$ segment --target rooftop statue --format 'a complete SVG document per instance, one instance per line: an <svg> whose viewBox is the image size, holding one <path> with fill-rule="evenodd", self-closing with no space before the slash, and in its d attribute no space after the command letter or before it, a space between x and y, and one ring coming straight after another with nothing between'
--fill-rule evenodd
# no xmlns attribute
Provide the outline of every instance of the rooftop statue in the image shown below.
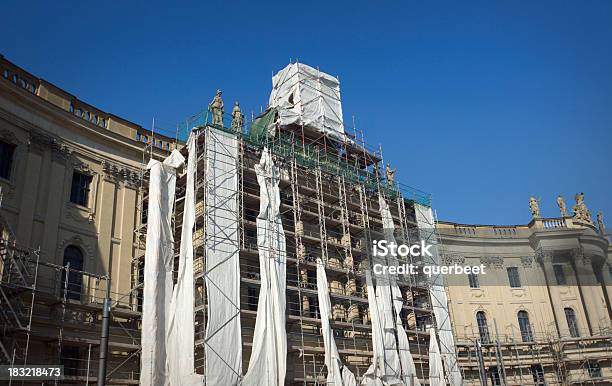
<svg viewBox="0 0 612 386"><path fill-rule="evenodd" d="M593 224L590 214L584 202L584 193L580 192L575 195L575 199L576 203L573 208L574 216L576 220L588 223Z"/></svg>
<svg viewBox="0 0 612 386"><path fill-rule="evenodd" d="M224 105L223 101L221 97L222 91L218 89L215 96L212 101L209 105L209 109L212 113L213 118L212 125L218 125L223 126L223 121Z"/></svg>
<svg viewBox="0 0 612 386"><path fill-rule="evenodd" d="M244 115L241 111L238 101L236 101L233 108L232 113L232 121L231 125L233 130L241 132L243 127L244 121Z"/></svg>
<svg viewBox="0 0 612 386"><path fill-rule="evenodd" d="M564 200L562 196L560 195L558 195L556 200L560 211L561 217L568 217L566 205Z"/></svg>
<svg viewBox="0 0 612 386"><path fill-rule="evenodd" d="M597 220L599 228L600 234L603 236L605 236L605 225L603 219L603 215L601 211L599 211L597 215Z"/></svg>
<svg viewBox="0 0 612 386"><path fill-rule="evenodd" d="M531 213L533 218L539 218L540 216L540 212L538 203L537 199L533 196L531 196L530 199L529 205Z"/></svg>
<svg viewBox="0 0 612 386"><path fill-rule="evenodd" d="M389 163L387 163L386 168L386 172L387 186L390 188L394 187L393 186L395 174L397 170L397 168L393 169L392 170Z"/></svg>

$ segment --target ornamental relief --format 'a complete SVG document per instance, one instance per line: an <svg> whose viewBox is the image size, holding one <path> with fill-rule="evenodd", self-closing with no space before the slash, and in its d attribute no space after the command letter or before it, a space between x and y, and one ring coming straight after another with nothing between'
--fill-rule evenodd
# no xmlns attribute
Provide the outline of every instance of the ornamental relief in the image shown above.
<svg viewBox="0 0 612 386"><path fill-rule="evenodd" d="M63 256L65 248L71 245L78 247L83 251L84 257L88 258L89 260L93 260L94 256L94 248L85 241L81 235L75 234L77 235L72 235L65 238L59 243L58 242L58 247L56 251L56 256L60 257Z"/></svg>
<svg viewBox="0 0 612 386"><path fill-rule="evenodd" d="M504 261L503 257L495 256L488 256L486 257L481 257L480 260L481 264L482 264L489 268L500 269L504 268Z"/></svg>

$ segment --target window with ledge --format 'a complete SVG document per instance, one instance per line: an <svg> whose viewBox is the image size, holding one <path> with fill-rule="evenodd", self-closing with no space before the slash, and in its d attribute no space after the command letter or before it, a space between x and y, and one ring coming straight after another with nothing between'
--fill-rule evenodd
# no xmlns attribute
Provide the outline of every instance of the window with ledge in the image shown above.
<svg viewBox="0 0 612 386"><path fill-rule="evenodd" d="M519 274L518 267L509 267L508 266L507 271L509 282L511 288L520 288L521 286L520 278Z"/></svg>
<svg viewBox="0 0 612 386"><path fill-rule="evenodd" d="M570 335L570 336L575 338L580 337L577 320L575 312L572 308L566 307L568 308L564 308L564 311L569 331Z"/></svg>
<svg viewBox="0 0 612 386"><path fill-rule="evenodd" d="M521 337L523 342L533 342L533 336L529 318L528 312L523 310L519 311L517 315L519 327L521 333Z"/></svg>
<svg viewBox="0 0 612 386"><path fill-rule="evenodd" d="M485 313L482 311L478 311L476 315L477 324L479 333L480 339L483 344L487 344L490 343L490 338L489 334L487 321Z"/></svg>
<svg viewBox="0 0 612 386"><path fill-rule="evenodd" d="M479 281L479 279L477 275L473 273L469 273L468 275L469 287L474 289L475 288L480 288Z"/></svg>
<svg viewBox="0 0 612 386"><path fill-rule="evenodd" d="M566 285L567 282L564 270L562 265L558 264L554 264L553 266L553 270L555 275L556 281L558 285Z"/></svg>
<svg viewBox="0 0 612 386"><path fill-rule="evenodd" d="M13 162L15 147L13 144L0 140L0 178L10 179Z"/></svg>
<svg viewBox="0 0 612 386"><path fill-rule="evenodd" d="M71 189L70 202L86 207L88 206L89 200L90 187L92 179L91 176L80 172L74 171L73 174Z"/></svg>

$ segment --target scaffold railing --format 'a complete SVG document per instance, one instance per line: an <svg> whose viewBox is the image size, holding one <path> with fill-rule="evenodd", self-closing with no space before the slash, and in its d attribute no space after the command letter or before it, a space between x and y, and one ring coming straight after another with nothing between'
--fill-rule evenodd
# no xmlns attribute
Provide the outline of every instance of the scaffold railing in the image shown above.
<svg viewBox="0 0 612 386"><path fill-rule="evenodd" d="M282 131L273 135L268 132L256 119L239 130L232 129L231 116L223 113L223 124L212 124L212 114L207 110L203 110L178 125L179 139L184 140L192 128L209 125L237 135L243 139L245 145L260 149L266 147L276 156L289 163L294 159L300 165L307 168L319 167L322 172L332 175L344 177L347 182L364 185L368 192L380 192L392 199L400 195L407 200L431 207L431 194L408 185L395 181L387 181L382 175L376 176L376 173L380 173L375 167L351 162L342 150L343 144L339 143L332 149L335 151L326 151L326 146L305 141L289 132ZM368 154L376 154L377 150L374 150L363 141L359 142L355 136L346 135L345 145L349 143L361 149Z"/></svg>

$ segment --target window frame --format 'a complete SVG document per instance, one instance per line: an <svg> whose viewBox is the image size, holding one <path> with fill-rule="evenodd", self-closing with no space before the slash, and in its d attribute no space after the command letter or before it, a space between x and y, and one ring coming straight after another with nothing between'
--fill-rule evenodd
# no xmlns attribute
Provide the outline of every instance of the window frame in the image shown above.
<svg viewBox="0 0 612 386"><path fill-rule="evenodd" d="M89 208L91 192L91 185L93 181L93 176L85 172L78 170L73 170L73 176L72 174L70 193L69 201L74 204L82 207ZM75 188L75 179L78 175L80 178L78 182L79 185ZM87 187L82 186L82 181L87 180ZM83 201L79 201L80 197Z"/></svg>
<svg viewBox="0 0 612 386"><path fill-rule="evenodd" d="M557 285L567 285L567 278L565 274L565 271L562 264L553 264L553 270L555 277L555 278Z"/></svg>
<svg viewBox="0 0 612 386"><path fill-rule="evenodd" d="M565 307L564 312L569 333L572 338L579 338L580 336L580 331L578 326L578 322L576 313L574 309L570 307ZM570 318L572 319L570 322Z"/></svg>
<svg viewBox="0 0 612 386"><path fill-rule="evenodd" d="M530 368L534 383L534 385L538 386L542 386L546 384L545 377L545 375L543 367L541 364L531 364Z"/></svg>
<svg viewBox="0 0 612 386"><path fill-rule="evenodd" d="M60 282L60 294L64 294L65 287L67 291L66 296L67 299L80 301L83 294L83 273L85 260L83 250L77 246L72 244L65 247L62 259L62 266L67 267L70 262L70 270L68 273L68 281L66 284L66 275L63 271Z"/></svg>
<svg viewBox="0 0 612 386"><path fill-rule="evenodd" d="M522 286L520 275L518 267L507 267L507 274L510 288L521 288Z"/></svg>
<svg viewBox="0 0 612 386"><path fill-rule="evenodd" d="M488 327L488 321L485 312L481 310L476 313L476 318L479 336L481 343L486 344L491 343L490 335Z"/></svg>
<svg viewBox="0 0 612 386"><path fill-rule="evenodd" d="M17 145L7 140L0 138L0 179L10 181L13 175L13 171L15 163L15 156L17 148ZM6 176L1 174L4 168L6 168ZM1 158L6 154L7 158Z"/></svg>
<svg viewBox="0 0 612 386"><path fill-rule="evenodd" d="M471 272L467 275L468 277L468 281L470 289L479 289L480 287L479 279L478 275L475 274Z"/></svg>
<svg viewBox="0 0 612 386"><path fill-rule="evenodd" d="M524 342L534 342L533 332L530 321L529 314L526 310L520 310L517 314L517 318L522 340Z"/></svg>
<svg viewBox="0 0 612 386"><path fill-rule="evenodd" d="M601 366L598 362L592 360L588 360L587 363L587 367L588 373L590 378L595 379L602 378L603 376Z"/></svg>

